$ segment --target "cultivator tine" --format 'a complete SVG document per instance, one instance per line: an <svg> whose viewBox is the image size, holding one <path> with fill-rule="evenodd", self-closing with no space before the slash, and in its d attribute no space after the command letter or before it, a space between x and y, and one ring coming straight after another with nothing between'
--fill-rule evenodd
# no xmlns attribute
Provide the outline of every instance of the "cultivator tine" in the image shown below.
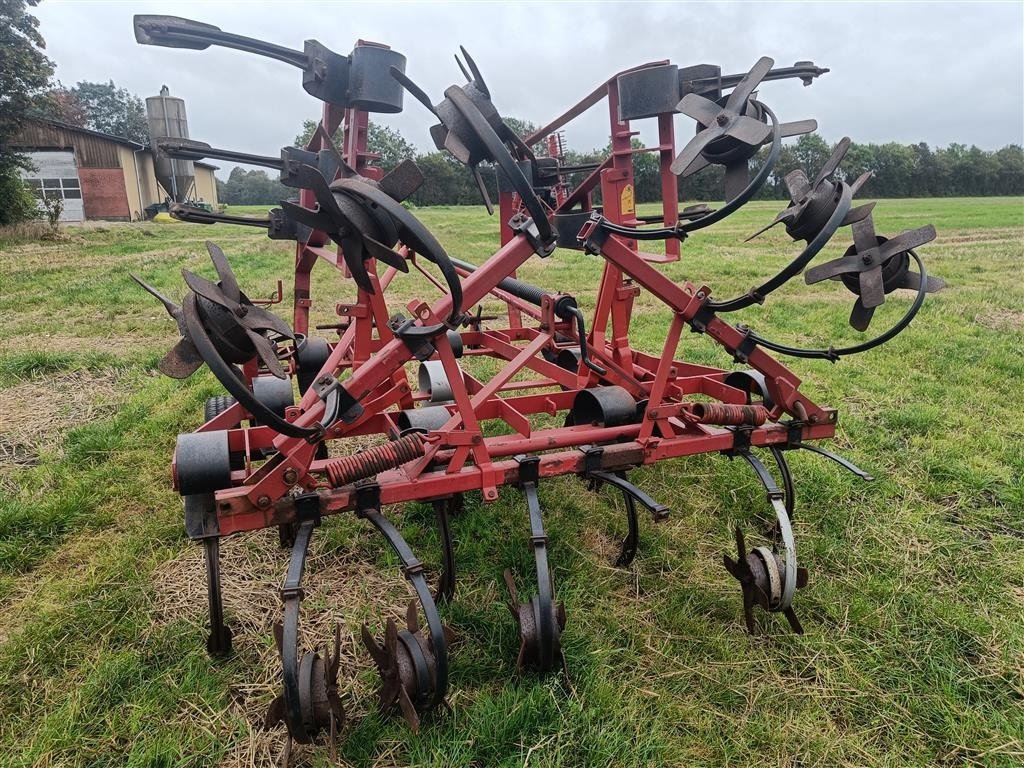
<svg viewBox="0 0 1024 768"><path fill-rule="evenodd" d="M413 730L417 731L420 725L420 715L442 705L447 688L448 668L447 644L449 634L441 621L426 581L422 566L396 528L374 508L360 509L360 516L370 521L385 538L403 563L403 572L414 588L426 621L426 632L421 626L414 601L407 606L404 629L399 630L393 619L387 620L383 647L376 642L364 624L361 634L362 641L376 664L381 681L379 699L382 715L390 712L397 706Z"/></svg>
<svg viewBox="0 0 1024 768"><path fill-rule="evenodd" d="M211 630L207 640L207 649L212 657L225 657L231 654L232 646L232 633L224 620L219 561L219 538L214 535L203 540L206 572L210 623Z"/></svg>
<svg viewBox="0 0 1024 768"><path fill-rule="evenodd" d="M290 741L309 744L321 733L326 732L332 745L339 727L344 721L344 711L337 690L337 676L340 664L340 625L335 625L333 655L329 646L323 658L316 652L298 653L298 628L300 605L303 595L301 582L314 526L319 520L307 519L299 526L281 593L284 606L284 621L275 623L273 630L275 642L282 665L283 691L271 702L264 719L264 726L270 728L281 722L285 723Z"/></svg>
<svg viewBox="0 0 1024 768"><path fill-rule="evenodd" d="M564 607L554 599L553 579L550 572L547 555L547 537L544 531L541 509L537 492L539 457L520 456L516 458L519 465L519 485L527 499L538 589L537 594L529 602L520 603L511 570L506 570L503 575L511 600L509 606L517 623L520 641L516 662L517 671L529 666L542 675L550 673L556 661L565 670L565 662L561 647L561 635L566 623Z"/></svg>
<svg viewBox="0 0 1024 768"><path fill-rule="evenodd" d="M461 496L456 496L449 499L437 500L433 502L436 520L442 551L443 565L435 594L435 601L447 603L451 601L454 595L456 575L455 557L449 522L449 510L459 503L456 499L461 499Z"/></svg>
<svg viewBox="0 0 1024 768"><path fill-rule="evenodd" d="M619 554L615 562L616 567L628 567L635 558L638 544L638 523L636 511L636 502L640 503L650 511L654 521L659 522L667 519L670 512L669 508L659 503L627 479L624 472L614 473L593 470L585 473L587 478L598 487L604 484L612 485L621 492L626 508L628 532L621 545Z"/></svg>

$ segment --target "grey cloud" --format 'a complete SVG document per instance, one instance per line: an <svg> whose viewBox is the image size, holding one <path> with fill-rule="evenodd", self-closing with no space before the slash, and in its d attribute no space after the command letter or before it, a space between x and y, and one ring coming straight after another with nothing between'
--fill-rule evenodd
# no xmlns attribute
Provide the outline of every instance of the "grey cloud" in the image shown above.
<svg viewBox="0 0 1024 768"><path fill-rule="evenodd" d="M272 61L223 49L198 52L140 46L134 42L131 18L135 13L170 13L216 24L224 29L299 48L305 38L315 38L338 52L348 52L358 38L388 43L408 57L408 73L438 101L445 86L461 80L452 55L463 43L481 66L500 111L541 124L561 112L613 73L641 62L668 58L677 64L714 63L733 73L746 70L760 55L770 55L782 66L807 58L833 70L807 89L794 82L765 84L761 94L782 119L818 118L821 134L833 141L846 134L861 142L974 143L988 149L1024 142L1024 4L1018 3L504 3L451 4L57 2L50 0L36 10L60 80L112 80L143 96L155 94L163 83L187 102L192 136L219 146L271 155L293 139L304 119L319 115L321 104L301 91L299 71ZM409 97L403 114L378 116L424 151L433 147L427 130L433 118ZM607 144L607 115L598 106L566 131L569 145L583 150ZM640 121L641 140L655 141L652 121ZM687 136L692 126L679 117L680 137Z"/></svg>

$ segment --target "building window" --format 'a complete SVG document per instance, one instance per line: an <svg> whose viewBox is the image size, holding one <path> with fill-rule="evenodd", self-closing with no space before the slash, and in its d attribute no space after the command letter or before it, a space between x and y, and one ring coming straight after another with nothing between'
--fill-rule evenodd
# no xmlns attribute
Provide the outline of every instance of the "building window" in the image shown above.
<svg viewBox="0 0 1024 768"><path fill-rule="evenodd" d="M79 178L46 178L44 179L27 179L26 183L39 200L48 199L82 199Z"/></svg>

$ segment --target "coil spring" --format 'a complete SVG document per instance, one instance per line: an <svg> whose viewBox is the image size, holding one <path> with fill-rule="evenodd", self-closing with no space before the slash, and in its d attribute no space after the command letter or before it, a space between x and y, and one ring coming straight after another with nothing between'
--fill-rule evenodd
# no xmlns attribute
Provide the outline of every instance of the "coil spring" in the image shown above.
<svg viewBox="0 0 1024 768"><path fill-rule="evenodd" d="M691 412L698 423L721 425L759 426L764 424L768 417L768 411L764 406L756 405L741 405L717 403L694 403Z"/></svg>
<svg viewBox="0 0 1024 768"><path fill-rule="evenodd" d="M329 460L325 467L331 486L337 488L397 467L424 455L425 449L422 436L417 433L412 433L402 438L345 457Z"/></svg>

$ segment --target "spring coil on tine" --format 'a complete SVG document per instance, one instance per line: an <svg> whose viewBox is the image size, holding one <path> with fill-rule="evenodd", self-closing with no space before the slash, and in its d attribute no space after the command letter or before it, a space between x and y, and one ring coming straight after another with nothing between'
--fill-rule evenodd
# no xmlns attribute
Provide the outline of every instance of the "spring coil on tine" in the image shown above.
<svg viewBox="0 0 1024 768"><path fill-rule="evenodd" d="M768 410L761 405L740 405L720 403L695 403L691 411L692 419L698 423L717 425L760 426L768 420Z"/></svg>
<svg viewBox="0 0 1024 768"><path fill-rule="evenodd" d="M422 436L417 433L412 433L397 440L344 457L328 460L325 469L331 486L337 488L397 467L423 456L425 452L425 444Z"/></svg>

